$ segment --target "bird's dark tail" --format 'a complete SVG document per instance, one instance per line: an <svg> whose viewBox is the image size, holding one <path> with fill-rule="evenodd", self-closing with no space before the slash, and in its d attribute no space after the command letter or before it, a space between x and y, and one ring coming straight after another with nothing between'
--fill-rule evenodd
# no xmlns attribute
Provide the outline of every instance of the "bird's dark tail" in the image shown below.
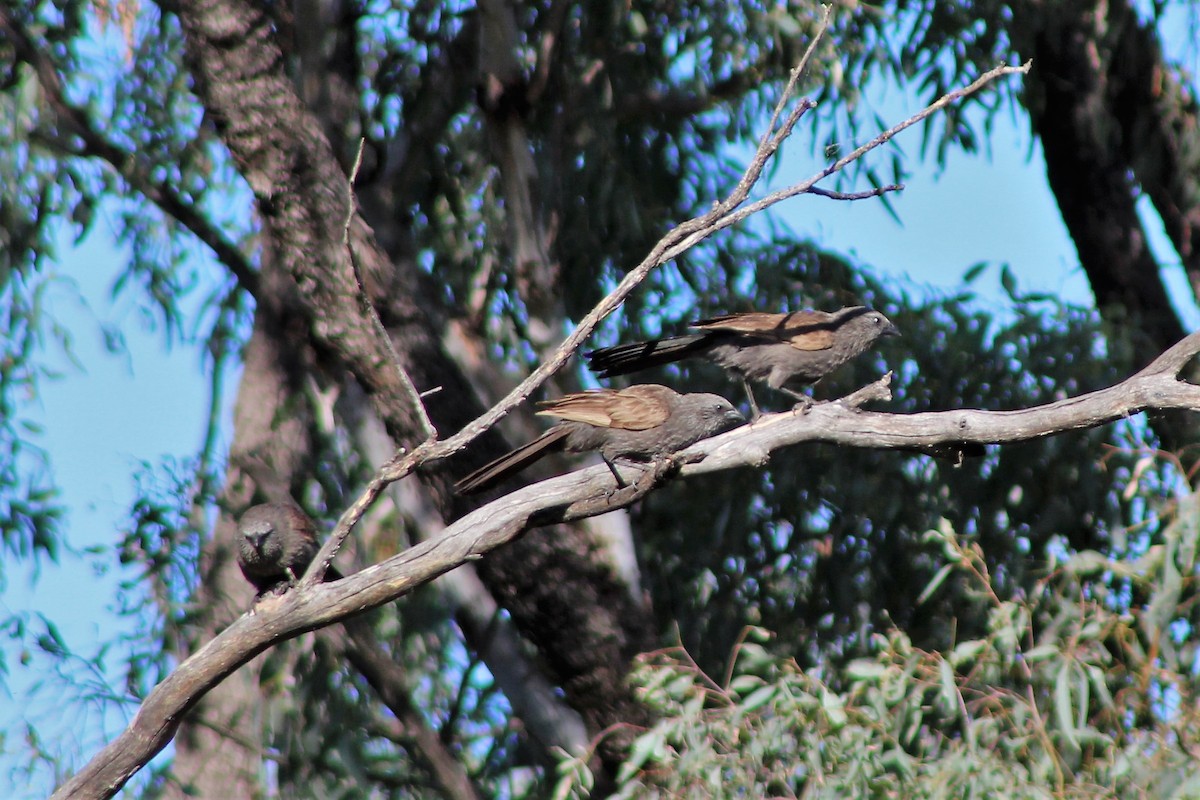
<svg viewBox="0 0 1200 800"><path fill-rule="evenodd" d="M505 478L522 470L548 453L562 449L569 431L567 427L556 426L532 441L518 448L472 472L458 481L454 488L460 494L467 495L487 489Z"/></svg>
<svg viewBox="0 0 1200 800"><path fill-rule="evenodd" d="M586 353L590 368L600 379L622 375L672 363L702 353L708 344L709 334L702 333L677 336L599 349Z"/></svg>

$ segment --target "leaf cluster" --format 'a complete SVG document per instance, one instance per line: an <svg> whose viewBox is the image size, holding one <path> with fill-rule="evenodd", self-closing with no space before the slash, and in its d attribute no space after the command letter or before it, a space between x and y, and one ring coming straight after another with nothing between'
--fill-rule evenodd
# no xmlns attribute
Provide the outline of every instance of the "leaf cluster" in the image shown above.
<svg viewBox="0 0 1200 800"><path fill-rule="evenodd" d="M792 659L775 655L767 632L753 627L742 634L724 678L709 677L682 647L646 657L634 678L640 698L659 715L659 722L638 736L619 774L621 797L705 797L718 796L831 797L891 795L917 798L1193 796L1200 784L1200 772L1189 750L1200 730L1193 677L1194 590L1171 575L1195 573L1198 497L1190 493L1172 512L1157 544L1139 560L1110 560L1091 550L1048 565L1048 573L1024 599L1001 599L980 545L961 537L947 521L928 533L927 540L939 549L944 568L925 592L934 596L945 591L944 577L954 573L986 599L987 621L978 636L952 641L942 650L919 649L899 627L870 636L869 654L838 667L828 663L804 670ZM584 759L562 759L557 797L586 796L591 779ZM1146 591L1145 602L1130 603L1131 582Z"/></svg>

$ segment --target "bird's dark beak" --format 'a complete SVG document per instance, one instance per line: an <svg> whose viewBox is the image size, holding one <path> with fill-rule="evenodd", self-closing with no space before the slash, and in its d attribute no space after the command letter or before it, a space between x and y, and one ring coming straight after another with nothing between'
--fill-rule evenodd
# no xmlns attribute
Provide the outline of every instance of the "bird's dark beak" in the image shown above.
<svg viewBox="0 0 1200 800"><path fill-rule="evenodd" d="M889 322L887 326L883 331L882 335L887 336L893 336L900 337L901 334L898 328L893 324Z"/></svg>
<svg viewBox="0 0 1200 800"><path fill-rule="evenodd" d="M730 428L746 422L744 415L736 409L731 409L725 412L725 421Z"/></svg>

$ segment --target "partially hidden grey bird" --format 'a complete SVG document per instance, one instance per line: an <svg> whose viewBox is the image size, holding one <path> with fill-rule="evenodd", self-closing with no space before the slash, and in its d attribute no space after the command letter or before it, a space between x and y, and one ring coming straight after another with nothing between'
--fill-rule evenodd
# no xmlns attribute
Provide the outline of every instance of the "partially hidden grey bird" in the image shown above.
<svg viewBox="0 0 1200 800"><path fill-rule="evenodd" d="M654 384L639 384L621 390L603 389L570 394L556 400L540 402L538 414L562 420L541 436L465 476L454 486L459 493L468 494L483 490L520 471L549 453L557 451L578 452L598 451L621 486L621 479L612 463L613 459L655 460L680 450L700 440L729 429L745 421L741 414L722 396L704 393L680 394L667 387Z"/></svg>
<svg viewBox="0 0 1200 800"><path fill-rule="evenodd" d="M292 503L274 502L252 506L238 520L237 562L245 578L254 586L259 597L271 592L279 593L298 583L320 548L314 523L304 511ZM337 580L343 577L331 565L323 578L327 581Z"/></svg>
<svg viewBox="0 0 1200 800"><path fill-rule="evenodd" d="M785 313L752 312L728 314L691 323L699 332L599 349L585 354L591 369L604 379L695 357L709 360L741 379L745 387L754 415L758 417L758 405L748 382L755 381L784 392L806 405L812 400L792 387L814 383L866 350L881 337L899 335L899 331L882 313L863 306L852 306L834 312L800 311Z"/></svg>

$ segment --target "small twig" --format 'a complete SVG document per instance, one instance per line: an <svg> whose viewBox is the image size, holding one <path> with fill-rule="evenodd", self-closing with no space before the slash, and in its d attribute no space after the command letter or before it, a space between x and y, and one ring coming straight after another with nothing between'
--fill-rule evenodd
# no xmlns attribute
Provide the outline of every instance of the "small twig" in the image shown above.
<svg viewBox="0 0 1200 800"><path fill-rule="evenodd" d="M360 308L369 318L377 336L382 342L395 368L406 397L415 410L427 440L410 452L402 447L389 463L380 469L357 499L343 513L331 534L315 556L302 581L302 586L308 587L321 582L329 566L352 529L386 486L410 473L432 450L432 446L437 440L437 433L429 417L422 398L404 367L365 289L359 261L350 240L350 230L357 206L354 194L354 184L361 165L365 141L361 138L347 185L347 211L343 226L343 243L349 256L355 281ZM435 393L442 387L436 387L427 393Z"/></svg>
<svg viewBox="0 0 1200 800"><path fill-rule="evenodd" d="M742 649L754 626L747 625L740 630L731 649L729 658L721 685L723 691L729 693L729 688L734 676L736 665Z"/></svg>
<svg viewBox="0 0 1200 800"><path fill-rule="evenodd" d="M350 240L350 228L354 219L357 206L354 190L355 181L362 162L365 140L360 138L356 155L347 184L347 211L343 226L343 243L348 252L355 279L360 306L371 320L376 333L383 343L395 368L407 400L415 409L423 432L427 439L432 440L437 439L437 432L422 401L423 395L418 391L403 365L366 291L361 272L361 266Z"/></svg>
<svg viewBox="0 0 1200 800"><path fill-rule="evenodd" d="M969 96L999 77L1015 74L1027 74L1032 66L1032 60L1028 60L1020 66L1000 65L984 73L966 87L949 92L910 118L881 133L869 142L861 146L825 169L822 178L839 171L871 150L889 141L902 131L920 122L954 102Z"/></svg>
<svg viewBox="0 0 1200 800"><path fill-rule="evenodd" d="M761 138L751 163L743 175L730 198L741 197L731 206L728 200L720 206L727 212L733 209L748 196L749 191L757 182L765 165L789 136L802 115L816 106L815 102L807 98L802 98L781 126L777 127L783 109L794 92L797 84L818 44L827 30L832 10L831 5L824 5L822 17L816 32L797 66L792 70L779 100L773 110L766 131Z"/></svg>
<svg viewBox="0 0 1200 800"><path fill-rule="evenodd" d="M890 384L894 375L890 370L884 376L873 382L836 401L849 408L859 408L867 402L878 401L885 402L892 399Z"/></svg>
<svg viewBox="0 0 1200 800"><path fill-rule="evenodd" d="M860 158L868 152L885 144L901 132L923 120L955 101L974 93L988 83L1002 76L1027 73L1031 66L1031 60L1018 67L1001 65L985 73L968 86L948 93L916 114L878 135L873 139L806 180L773 193L759 200L741 207L716 221L710 228L696 234L681 242L664 255L668 258L674 258L708 236L733 225L782 201L801 194L811 193L816 184ZM891 187L882 187L886 191Z"/></svg>
<svg viewBox="0 0 1200 800"><path fill-rule="evenodd" d="M728 682L723 685L716 682L698 663L692 655L682 643L675 646L658 651L661 655L669 657L674 656L678 662L686 662L686 665L705 687L706 696L710 699L719 698L726 707L730 707L735 703L728 688ZM740 635L735 647L739 646L742 641L742 635ZM680 638L677 629L675 633L677 639Z"/></svg>
<svg viewBox="0 0 1200 800"><path fill-rule="evenodd" d="M806 193L831 199L851 201L867 199L874 197L881 196L886 193L901 191L905 188L903 184L891 184L864 191L847 193L830 190L815 186L808 189Z"/></svg>
<svg viewBox="0 0 1200 800"><path fill-rule="evenodd" d="M435 457L439 447L436 439L429 439L410 451L401 448L391 460L379 469L356 499L342 514L328 538L317 552L301 583L305 588L321 583L326 571L350 532L387 486L410 474L417 466Z"/></svg>

